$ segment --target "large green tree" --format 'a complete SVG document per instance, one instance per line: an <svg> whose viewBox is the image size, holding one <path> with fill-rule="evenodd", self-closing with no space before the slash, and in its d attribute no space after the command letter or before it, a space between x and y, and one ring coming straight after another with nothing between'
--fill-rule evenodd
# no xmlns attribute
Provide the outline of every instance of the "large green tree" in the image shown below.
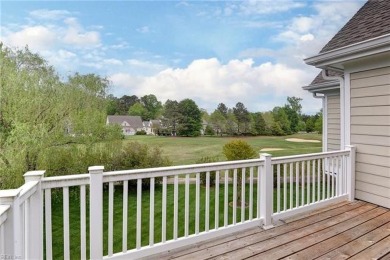
<svg viewBox="0 0 390 260"><path fill-rule="evenodd" d="M301 111L302 107L300 103L302 100L301 98L293 97L287 97L287 102L288 102L283 108L285 111L287 115L288 119L290 123L290 129L292 133L295 133L299 131L299 125L301 120Z"/></svg>
<svg viewBox="0 0 390 260"><path fill-rule="evenodd" d="M158 100L156 96L152 94L148 94L150 95L146 95L140 98L140 102L146 110L148 112L143 116L143 120L146 120L157 119L158 117L161 113L162 107L163 109L161 102L159 101Z"/></svg>
<svg viewBox="0 0 390 260"><path fill-rule="evenodd" d="M245 134L249 132L250 119L250 115L249 112L243 103L240 102L239 101L233 109L233 113L235 116L237 121L238 133L241 134Z"/></svg>
<svg viewBox="0 0 390 260"><path fill-rule="evenodd" d="M222 112L220 110L216 109L210 116L210 122L213 126L216 131L216 134L222 136L223 132L224 134L226 130L226 119Z"/></svg>
<svg viewBox="0 0 390 260"><path fill-rule="evenodd" d="M224 103L219 103L217 107L217 110L226 118L227 118L228 108Z"/></svg>
<svg viewBox="0 0 390 260"><path fill-rule="evenodd" d="M185 99L181 101L180 101L178 105L178 112L179 110L181 115L179 121L180 125L179 130L179 135L184 136L199 136L202 125L202 115L201 111L195 102L191 99Z"/></svg>
<svg viewBox="0 0 390 260"><path fill-rule="evenodd" d="M290 122L287 114L284 108L280 107L275 107L272 112L274 121L274 123L272 126L273 131L272 129L274 135L279 135L283 134L283 135L291 133ZM277 134L274 130L274 129L278 129L279 131L279 127L283 132L284 133L277 132Z"/></svg>
<svg viewBox="0 0 390 260"><path fill-rule="evenodd" d="M124 95L118 99L117 100L117 106L118 114L121 115L127 115L130 107L134 105L135 103L140 102L139 98L135 95L130 96L126 95Z"/></svg>
<svg viewBox="0 0 390 260"><path fill-rule="evenodd" d="M164 124L171 132L173 136L176 136L177 132L177 128L179 123L179 119L181 118L181 114L179 110L179 103L175 100L170 100L168 99L165 103L163 109Z"/></svg>
<svg viewBox="0 0 390 260"><path fill-rule="evenodd" d="M267 134L266 127L266 123L262 115L262 113L258 112L256 113L252 113L253 124L253 128L256 135L265 135Z"/></svg>
<svg viewBox="0 0 390 260"><path fill-rule="evenodd" d="M144 119L148 113L148 112L144 106L140 103L138 102L134 104L129 108L128 114L131 116L139 116L143 118Z"/></svg>
<svg viewBox="0 0 390 260"><path fill-rule="evenodd" d="M119 138L120 130L105 125L106 115L106 91L109 85L108 80L94 74L81 75L77 73L69 77L65 82L61 81L54 69L42 58L38 55L30 52L27 48L23 50L13 51L0 45L0 160L0 187L14 187L23 182L22 176L25 171L39 169L39 159L49 148L77 144L89 144L109 138Z"/></svg>

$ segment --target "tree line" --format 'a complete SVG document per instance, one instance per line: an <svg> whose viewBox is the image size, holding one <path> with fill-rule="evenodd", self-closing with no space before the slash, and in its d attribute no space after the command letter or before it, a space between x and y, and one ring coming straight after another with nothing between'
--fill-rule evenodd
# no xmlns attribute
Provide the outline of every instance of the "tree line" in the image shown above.
<svg viewBox="0 0 390 260"><path fill-rule="evenodd" d="M219 103L215 110L209 114L205 109L201 109L192 99L185 99L181 101L171 100L167 100L163 105L154 94L138 97L135 95L129 96L125 95L119 98L112 95L108 96L108 106L107 113L110 115L126 115L141 116L142 120L160 119L162 124L158 132L164 135L197 136L202 133L206 135L232 136L237 135L287 135L303 131L305 132L322 131L322 111L314 115L307 115L302 113L301 98L295 97L287 97L286 105L274 107L271 111L263 112L250 112L242 102L237 102L235 106L230 108L223 103Z"/></svg>
<svg viewBox="0 0 390 260"><path fill-rule="evenodd" d="M55 174L75 174L85 172L88 166L106 162L106 169L113 170L131 167L125 163L131 157L135 158L133 167L144 167L163 166L169 164L159 151L150 151L145 147L138 148L139 153L120 141L123 137L120 126L106 125L106 115L140 115L143 120L158 119L163 123L159 133L168 135L197 136L201 134L238 135L288 134L303 130L309 131L320 130L321 114L310 116L301 114L300 98L291 97L287 98L288 103L282 107L276 107L271 111L250 113L243 103L238 102L235 107L229 108L221 102L210 115L206 110L199 108L194 100L186 99L180 101L168 100L163 104L152 94L140 97L134 96L123 96L118 98L107 93L111 86L108 79L95 74L85 74L75 73L63 79L49 63L37 54L30 52L28 48L20 50L12 50L0 44L0 189L20 186L23 182L23 172L45 168L49 176Z"/></svg>

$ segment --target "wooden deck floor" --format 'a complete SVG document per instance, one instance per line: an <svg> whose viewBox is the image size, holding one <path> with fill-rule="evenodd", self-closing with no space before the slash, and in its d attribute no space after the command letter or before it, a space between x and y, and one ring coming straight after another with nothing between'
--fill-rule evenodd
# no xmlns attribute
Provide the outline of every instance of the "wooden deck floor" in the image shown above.
<svg viewBox="0 0 390 260"><path fill-rule="evenodd" d="M226 259L305 259L383 259L390 260L390 210L379 206L357 200L356 202L344 202L292 219L287 219L281 224L274 228L267 230L259 228L249 230L226 237L213 240L178 251L170 252L160 255L155 259Z"/></svg>

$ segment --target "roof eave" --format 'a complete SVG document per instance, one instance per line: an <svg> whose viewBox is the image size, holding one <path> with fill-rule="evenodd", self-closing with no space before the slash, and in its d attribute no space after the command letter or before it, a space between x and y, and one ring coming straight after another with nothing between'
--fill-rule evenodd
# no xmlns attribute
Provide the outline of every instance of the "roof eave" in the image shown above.
<svg viewBox="0 0 390 260"><path fill-rule="evenodd" d="M304 86L302 87L303 89L308 91L312 93L321 93L332 90L341 88L340 87L340 82L337 80L334 80L323 83Z"/></svg>
<svg viewBox="0 0 390 260"><path fill-rule="evenodd" d="M325 68L332 67L332 64L342 63L351 60L388 51L390 51L390 34L386 34L381 36L364 41L343 47L319 54L308 58L304 60L306 64L314 66L318 68Z"/></svg>

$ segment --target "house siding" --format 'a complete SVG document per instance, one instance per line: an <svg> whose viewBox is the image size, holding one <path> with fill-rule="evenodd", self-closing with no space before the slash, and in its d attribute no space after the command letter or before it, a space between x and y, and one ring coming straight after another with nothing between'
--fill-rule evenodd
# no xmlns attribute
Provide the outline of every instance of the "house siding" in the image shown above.
<svg viewBox="0 0 390 260"><path fill-rule="evenodd" d="M356 166L356 198L367 201L390 208L390 67L352 73L350 78L351 126L351 144L357 145Z"/></svg>
<svg viewBox="0 0 390 260"><path fill-rule="evenodd" d="M340 96L338 95L334 95L330 96L327 96L327 123L328 121L327 128L327 151L333 151L340 150Z"/></svg>

